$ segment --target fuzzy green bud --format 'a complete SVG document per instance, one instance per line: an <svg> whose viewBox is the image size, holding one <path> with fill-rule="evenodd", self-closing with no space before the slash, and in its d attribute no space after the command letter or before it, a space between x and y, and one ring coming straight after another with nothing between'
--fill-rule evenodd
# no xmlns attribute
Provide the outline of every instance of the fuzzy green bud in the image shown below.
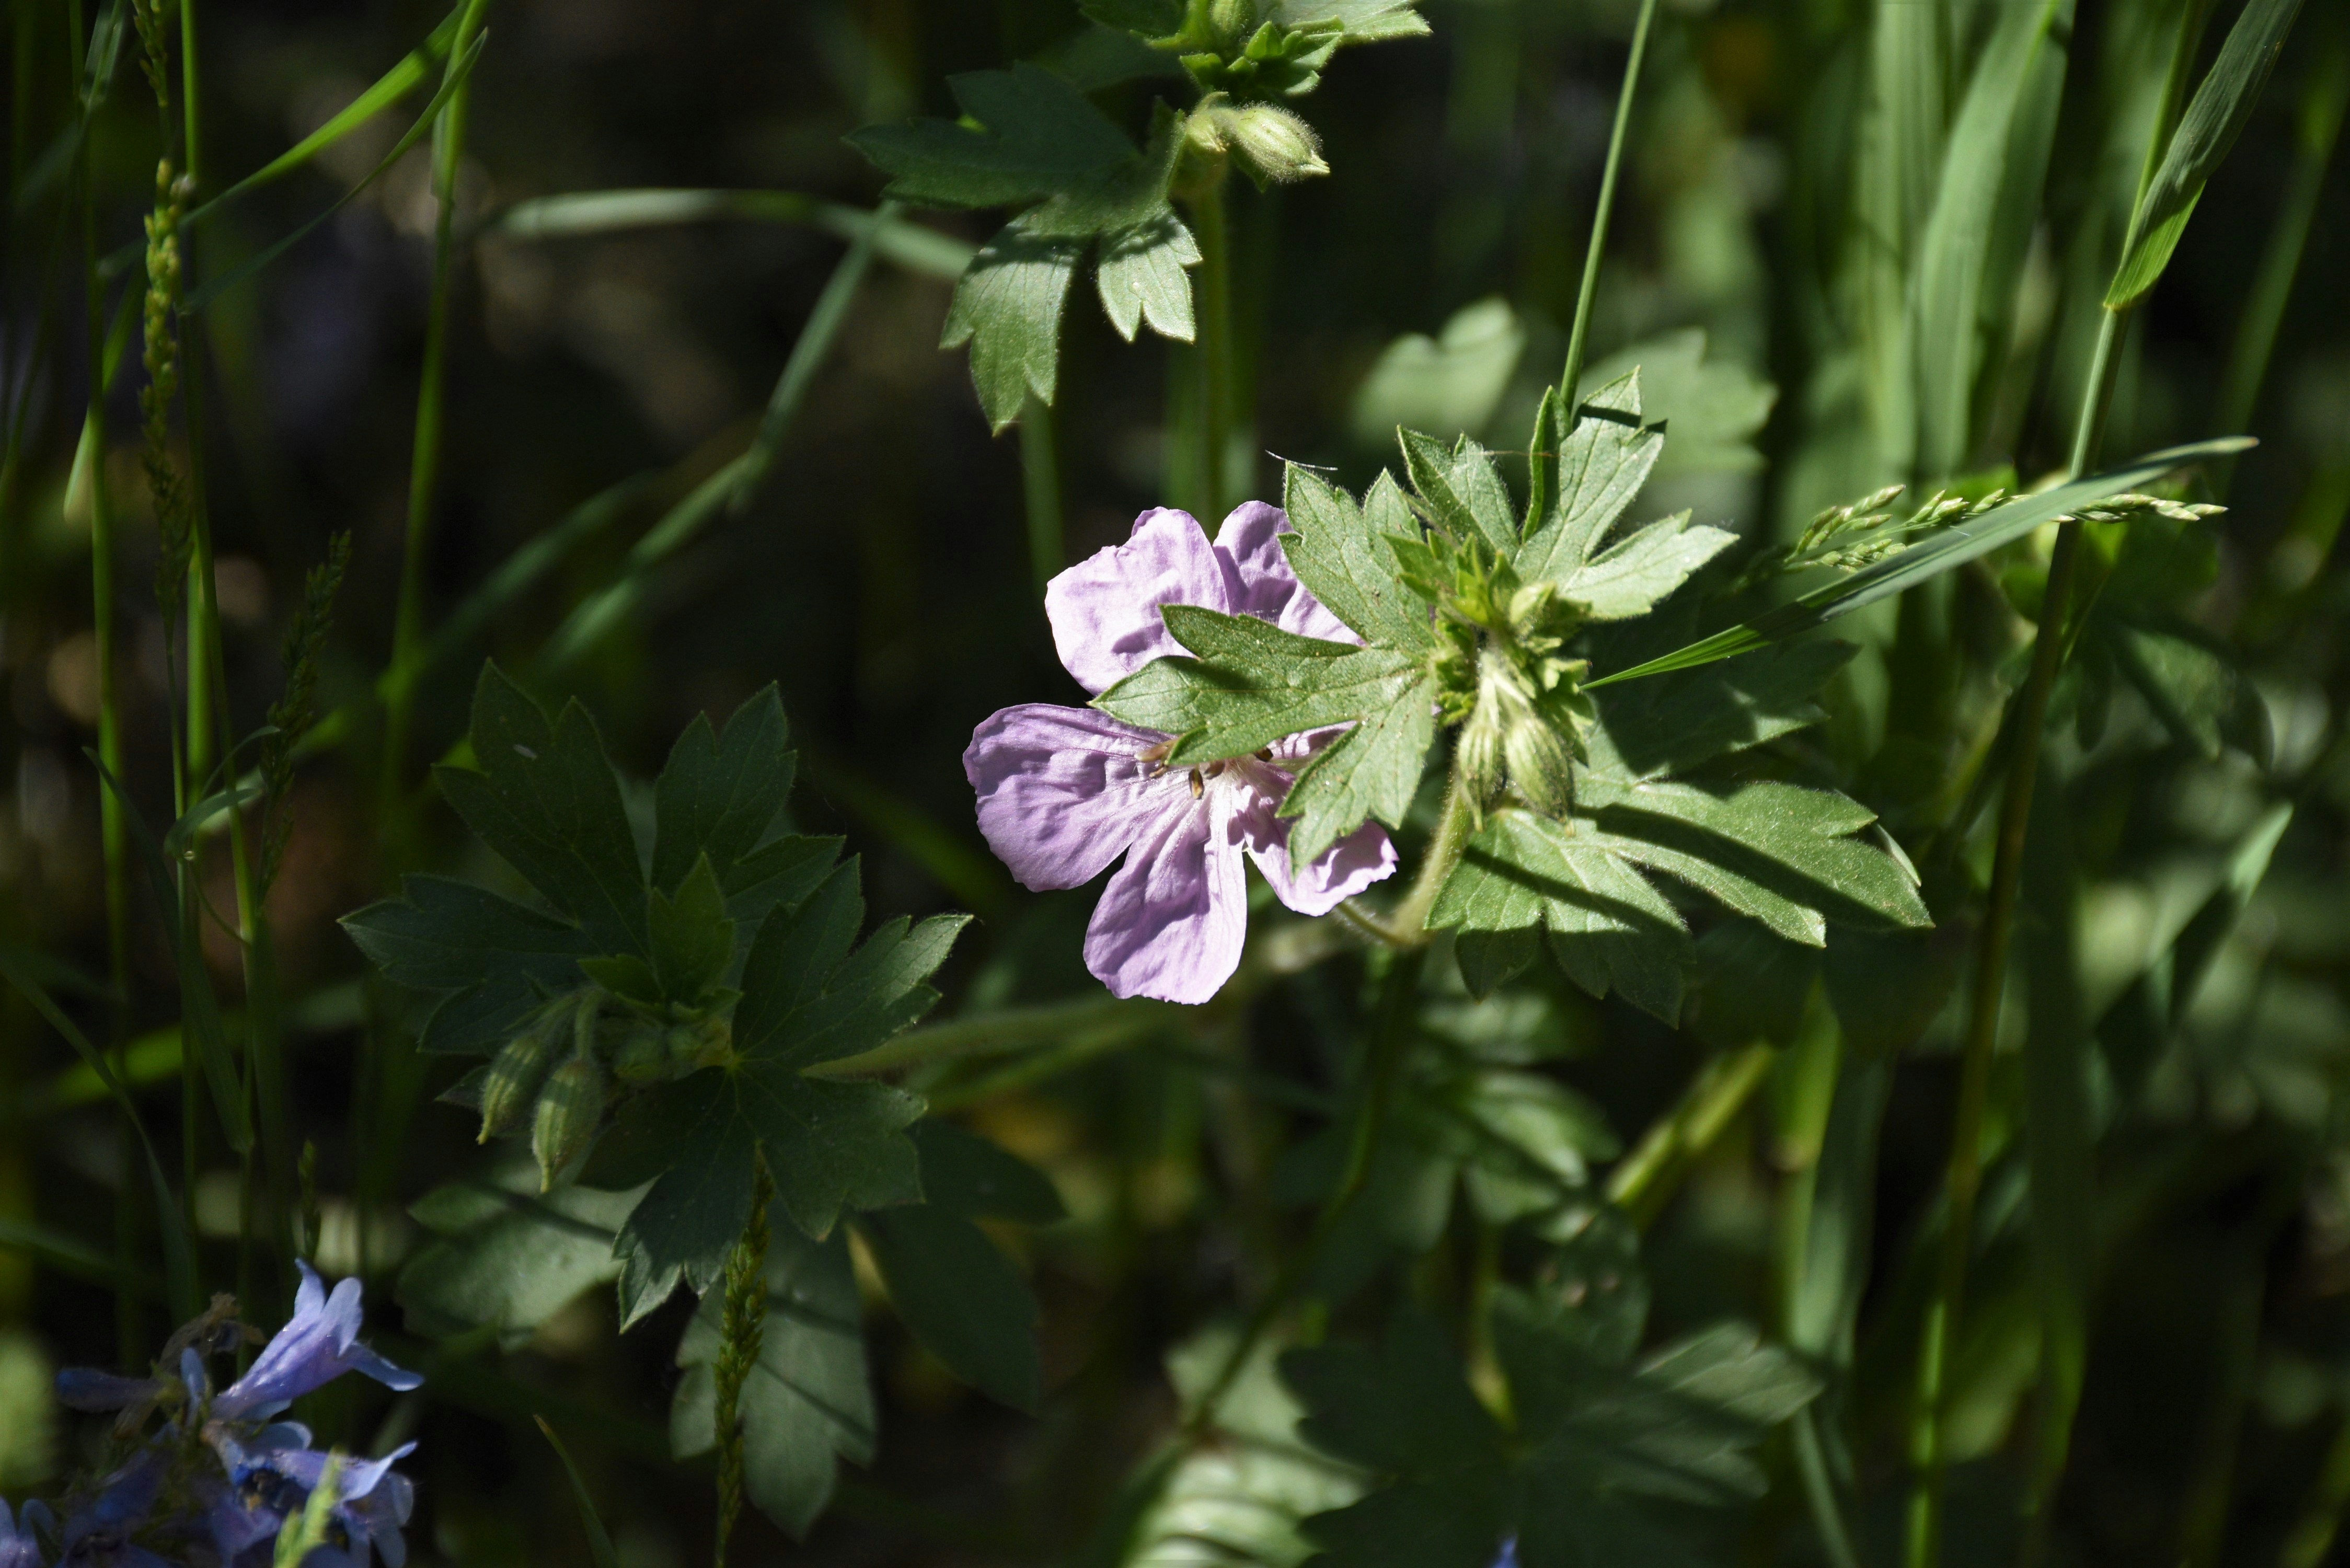
<svg viewBox="0 0 2350 1568"><path fill-rule="evenodd" d="M1254 103L1219 106L1211 111L1213 127L1227 151L1261 188L1268 183L1288 183L1330 171L1321 154L1318 138L1309 124L1293 111L1271 104Z"/></svg>
<svg viewBox="0 0 2350 1568"><path fill-rule="evenodd" d="M556 1177L585 1150L599 1127L607 1097L607 1076L602 1065L590 1054L574 1054L550 1075L537 1102L532 1146L542 1173L542 1191L551 1190Z"/></svg>
<svg viewBox="0 0 2350 1568"><path fill-rule="evenodd" d="M1490 801L1507 784L1536 810L1563 817L1572 804L1572 765L1593 714L1589 698L1581 691L1580 679L1587 665L1545 658L1526 662L1498 640L1487 640L1478 651L1477 699L1461 735L1461 759L1479 802Z"/></svg>
<svg viewBox="0 0 2350 1568"><path fill-rule="evenodd" d="M481 1098L482 1127L477 1141L484 1143L515 1130L548 1075L556 1052L571 1025L572 1002L567 1001L551 1003L495 1054L483 1084Z"/></svg>
<svg viewBox="0 0 2350 1568"><path fill-rule="evenodd" d="M671 1077L666 1030L658 1023L639 1018L630 1018L610 1044L613 1075L621 1084L638 1087Z"/></svg>
<svg viewBox="0 0 2350 1568"><path fill-rule="evenodd" d="M1239 49L1256 26L1255 0L1207 0L1204 9L1207 30L1216 47L1228 54Z"/></svg>

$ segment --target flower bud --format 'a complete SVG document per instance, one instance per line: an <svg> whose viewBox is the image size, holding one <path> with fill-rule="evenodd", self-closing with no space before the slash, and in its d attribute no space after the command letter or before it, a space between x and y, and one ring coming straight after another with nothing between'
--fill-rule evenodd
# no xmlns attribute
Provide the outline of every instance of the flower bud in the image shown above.
<svg viewBox="0 0 2350 1568"><path fill-rule="evenodd" d="M570 1025L570 1002L559 1002L549 1004L494 1055L483 1083L480 1104L482 1124L478 1141L484 1143L515 1130L545 1082L562 1036Z"/></svg>
<svg viewBox="0 0 2350 1568"><path fill-rule="evenodd" d="M1292 182L1311 176L1326 175L1330 170L1322 158L1318 139L1310 126L1296 114L1274 105L1258 103L1218 109L1214 113L1215 127L1227 149L1258 184Z"/></svg>
<svg viewBox="0 0 2350 1568"><path fill-rule="evenodd" d="M1208 0L1206 14L1208 30L1221 51L1237 50L1246 40L1256 26L1254 0Z"/></svg>
<svg viewBox="0 0 2350 1568"><path fill-rule="evenodd" d="M573 1054L551 1074L538 1099L533 1134L533 1149L542 1172L542 1191L551 1190L556 1176L572 1163L586 1148L600 1125L607 1092L606 1074L593 1055Z"/></svg>
<svg viewBox="0 0 2350 1568"><path fill-rule="evenodd" d="M611 1054L614 1076L622 1084L634 1086L651 1084L671 1077L667 1032L661 1025L640 1018L631 1018L611 1044Z"/></svg>

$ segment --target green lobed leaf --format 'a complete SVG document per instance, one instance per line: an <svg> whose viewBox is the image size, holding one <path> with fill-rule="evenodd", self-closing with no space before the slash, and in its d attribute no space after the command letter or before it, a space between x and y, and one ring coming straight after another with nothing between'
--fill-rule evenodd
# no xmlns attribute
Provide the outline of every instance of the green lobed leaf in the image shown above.
<svg viewBox="0 0 2350 1568"><path fill-rule="evenodd" d="M1690 524L1690 513L1646 524L1588 560L1560 580L1560 595L1582 607L1588 618L1600 621L1630 619L1646 614L1712 558L1736 542L1737 535L1709 526Z"/></svg>
<svg viewBox="0 0 2350 1568"><path fill-rule="evenodd" d="M1284 502L1294 531L1280 536L1284 554L1299 578L1333 614L1368 642L1409 649L1432 649L1438 643L1427 601L1403 585L1388 539L1416 535L1417 524L1392 477L1383 472L1358 505L1344 490L1311 470L1293 463L1286 466Z"/></svg>
<svg viewBox="0 0 2350 1568"><path fill-rule="evenodd" d="M916 1338L954 1375L1006 1405L1033 1412L1041 1398L1041 1363L1035 1328L1040 1312L1034 1293L1000 1248L969 1218L925 1204L866 1212L856 1222L883 1278L892 1303Z"/></svg>
<svg viewBox="0 0 2350 1568"><path fill-rule="evenodd" d="M1086 16L1105 26L1127 30L1148 40L1170 39L1181 31L1185 18L1185 0L1084 0L1079 8Z"/></svg>
<svg viewBox="0 0 2350 1568"><path fill-rule="evenodd" d="M479 771L442 765L433 771L443 794L477 836L525 877L557 911L576 921L598 952L643 954L648 936L644 880L619 784L591 719L575 700L551 726L539 706L492 662L485 665L476 691L470 734Z"/></svg>
<svg viewBox="0 0 2350 1568"><path fill-rule="evenodd" d="M992 429L999 432L1015 420L1030 395L1049 406L1057 393L1057 337L1061 316L1084 243L1036 235L1016 222L1003 228L976 255L957 286L941 334L942 349L971 344L972 379Z"/></svg>
<svg viewBox="0 0 2350 1568"><path fill-rule="evenodd" d="M1103 234L1097 276L1097 292L1108 318L1123 338L1130 342L1144 321L1160 337L1189 343L1195 335L1191 281L1185 270L1202 259L1193 236L1172 211L1163 208L1140 223Z"/></svg>
<svg viewBox="0 0 2350 1568"><path fill-rule="evenodd" d="M1779 645L1747 658L1616 688L1596 694L1599 722L1586 737L1586 749L1593 772L1635 779L1678 774L1818 722L1826 716L1814 695L1858 650L1852 644L1823 640Z"/></svg>
<svg viewBox="0 0 2350 1568"><path fill-rule="evenodd" d="M1429 22L1414 9L1418 0L1275 0L1269 20L1285 27L1298 30L1335 25L1340 43L1357 44L1425 36L1430 31Z"/></svg>
<svg viewBox="0 0 2350 1568"><path fill-rule="evenodd" d="M1803 1366L1738 1324L1724 1324L1676 1343L1636 1368L1622 1364L1630 1346L1620 1334L1594 1335L1582 1293L1501 1291L1494 1299L1495 1345L1508 1377L1514 1429L1506 1436L1469 1391L1438 1328L1411 1308L1396 1314L1378 1350L1340 1345L1284 1355L1281 1370L1310 1411L1300 1430L1320 1449L1388 1477L1388 1482L1347 1508L1311 1518L1304 1527L1333 1568L1481 1568L1512 1538L1525 1568L1684 1563L1710 1511L1761 1495L1765 1482L1751 1453L1774 1426L1815 1397L1820 1384Z"/></svg>
<svg viewBox="0 0 2350 1568"><path fill-rule="evenodd" d="M725 1255L747 1218L754 1158L763 1153L784 1211L810 1237L827 1236L843 1207L871 1209L920 1199L916 1149L903 1132L921 1111L919 1098L881 1084L811 1079L800 1069L874 1048L919 1020L938 1000L925 980L942 960L966 917L934 917L915 927L895 919L853 946L864 912L853 859L798 906L772 912L753 941L733 1018L734 1060L649 1091L626 1104L591 1160L585 1179L604 1188L654 1183L624 1225L619 1241L624 1322L633 1322L664 1300L681 1281L702 1292L721 1276Z"/></svg>
<svg viewBox="0 0 2350 1568"><path fill-rule="evenodd" d="M1639 400L1643 420L1666 438L1656 456L1655 474L1756 473L1765 463L1754 443L1776 401L1777 389L1731 358L1708 356L1708 337L1703 328L1689 327L1630 346L1591 367L1582 378L1586 405L1603 389L1637 371L1639 376Z"/></svg>
<svg viewBox="0 0 2350 1568"><path fill-rule="evenodd" d="M1464 979L1473 992L1492 986L1528 964L1544 945L1574 981L1596 997L1616 989L1629 1002L1671 1023L1679 1014L1689 942L1682 919L1627 857L1624 846L1589 824L1573 826L1513 807L1492 813L1441 888L1427 919L1430 929L1456 930Z"/></svg>
<svg viewBox="0 0 2350 1568"><path fill-rule="evenodd" d="M735 951L735 923L728 912L725 897L706 853L679 885L673 898L656 888L650 894L649 910L651 969L659 982L653 1000L702 1001L722 984Z"/></svg>
<svg viewBox="0 0 2350 1568"><path fill-rule="evenodd" d="M813 1241L779 1220L774 1227L765 1265L768 1302L760 1354L743 1387L742 1409L746 1493L764 1513L795 1538L804 1537L832 1498L838 1458L862 1464L872 1459L877 1441L877 1417L861 1331L858 1297L845 1236ZM714 1383L712 1369L723 1343L721 1293L706 1294L676 1354L684 1374L671 1407L671 1449L681 1459L706 1452L714 1446Z"/></svg>
<svg viewBox="0 0 2350 1568"><path fill-rule="evenodd" d="M615 1234L639 1195L569 1186L540 1196L538 1172L531 1159L505 1161L494 1174L437 1187L411 1208L411 1214L432 1237L410 1258L400 1272L396 1292L411 1330L442 1338L493 1325L506 1348L516 1348L581 1293L613 1280L619 1272L612 1253Z"/></svg>
<svg viewBox="0 0 2350 1568"><path fill-rule="evenodd" d="M1578 808L1590 811L1630 859L1679 877L1790 940L1818 947L1825 942L1825 911L1874 924L1920 928L1932 923L1905 863L1851 836L1875 823L1875 813L1839 794L1773 781L1751 781L1719 794L1690 784L1651 782L1629 786L1589 777L1578 781Z"/></svg>
<svg viewBox="0 0 2350 1568"><path fill-rule="evenodd" d="M2301 0L2249 0L2174 132L2133 222L2131 244L2117 269L2104 301L2106 309L2126 309L2150 289L2165 269L2209 178L2226 157L2254 108L2300 9Z"/></svg>
<svg viewBox="0 0 2350 1568"><path fill-rule="evenodd" d="M672 893L705 856L729 895L743 891L747 865L754 865L789 795L795 774L795 755L789 748L789 727L775 686L771 683L739 707L721 732L714 730L706 714L698 714L673 745L655 787L655 832L651 882L659 891Z"/></svg>
<svg viewBox="0 0 2350 1568"><path fill-rule="evenodd" d="M1170 631L1199 658L1162 657L1100 694L1094 705L1129 723L1177 737L1168 759L1171 766L1242 756L1295 734L1335 725L1354 726L1300 767L1280 813L1299 819L1290 839L1294 864L1305 864L1372 815L1396 826L1409 807L1434 732L1435 683L1420 653L1335 642L1293 634L1257 618L1170 604L1161 611Z"/></svg>
<svg viewBox="0 0 2350 1568"><path fill-rule="evenodd" d="M1570 411L1555 393L1544 400L1533 438L1532 479L1524 539L1512 561L1521 578L1528 582L1563 580L1582 566L1646 482L1664 446L1663 432L1642 422L1639 376L1638 370L1596 389Z"/></svg>
<svg viewBox="0 0 2350 1568"><path fill-rule="evenodd" d="M1044 200L1104 174L1135 155L1127 136L1069 82L1024 62L1009 69L972 72L949 78L949 88L971 124L930 119L901 125L865 127L847 140L892 178L885 195L920 204L962 207L1009 205Z"/></svg>
<svg viewBox="0 0 2350 1568"><path fill-rule="evenodd" d="M1449 449L1434 437L1404 429L1398 432L1408 472L1434 526L1459 541L1482 538L1506 559L1518 545L1515 507L1489 454L1482 445L1465 437Z"/></svg>

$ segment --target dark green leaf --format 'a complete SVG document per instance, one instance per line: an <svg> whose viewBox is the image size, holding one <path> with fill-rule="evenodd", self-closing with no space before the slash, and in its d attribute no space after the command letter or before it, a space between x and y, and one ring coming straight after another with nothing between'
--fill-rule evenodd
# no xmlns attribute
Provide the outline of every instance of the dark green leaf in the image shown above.
<svg viewBox="0 0 2350 1568"><path fill-rule="evenodd" d="M1000 431L1016 419L1029 396L1049 406L1056 395L1058 327L1068 291L1084 243L1037 236L1015 223L1004 228L981 250L957 286L941 336L941 348L952 348L970 342L973 379L992 429Z"/></svg>
<svg viewBox="0 0 2350 1568"><path fill-rule="evenodd" d="M975 1218L984 1216L1015 1220L1033 1224L1051 1224L1067 1217L1066 1211L1048 1176L983 1137L954 1123L926 1117L909 1129L919 1154L921 1186L926 1204L943 1211Z"/></svg>
<svg viewBox="0 0 2350 1568"><path fill-rule="evenodd" d="M1083 0L1080 8L1084 15L1103 26L1126 30L1147 39L1170 38L1181 30L1185 18L1185 0Z"/></svg>
<svg viewBox="0 0 2350 1568"><path fill-rule="evenodd" d="M707 714L698 714L674 744L656 785L652 887L665 893L674 892L700 857L706 855L729 896L744 891L746 874L787 800L794 780L795 758L788 745L789 729L775 687L771 684L743 704L729 720L722 735L713 730Z"/></svg>
<svg viewBox="0 0 2350 1568"><path fill-rule="evenodd" d="M845 1236L813 1242L784 1222L775 1226L764 1267L769 1295L760 1355L744 1385L742 1398L746 1490L752 1501L794 1537L805 1536L831 1498L838 1457L864 1464L874 1456L877 1431L875 1406L867 1370L857 1291ZM714 1445L714 1386L711 1368L722 1345L720 1293L707 1293L676 1355L684 1372L671 1411L671 1449L681 1459L706 1452Z"/></svg>
<svg viewBox="0 0 2350 1568"><path fill-rule="evenodd" d="M1320 26L1336 26L1341 43L1364 43L1425 36L1430 32L1429 23L1413 9L1418 0L1275 0L1269 19L1289 29L1308 29Z"/></svg>
<svg viewBox="0 0 2350 1568"><path fill-rule="evenodd" d="M381 900L341 919L355 943L395 983L421 990L455 992L436 1008L423 1034L422 1049L436 1052L487 1051L504 1041L519 1021L549 996L576 988L580 981L579 961L597 950L577 927L535 911L478 887L421 874L404 879L401 898Z"/></svg>
<svg viewBox="0 0 2350 1568"><path fill-rule="evenodd" d="M480 772L443 765L434 770L442 791L479 837L518 870L559 912L576 920L598 951L644 954L648 934L644 878L618 784L591 720L575 701L551 727L536 704L492 663L485 666L475 694L471 737Z"/></svg>
<svg viewBox="0 0 2350 1568"><path fill-rule="evenodd" d="M2123 309L2140 298L2161 275L2210 174L2225 158L2252 111L2300 9L2301 0L2249 0L2172 136L2161 163L2134 219L2132 242L2105 297L2106 309Z"/></svg>
<svg viewBox="0 0 2350 1568"><path fill-rule="evenodd" d="M1099 176L1135 155L1129 140L1072 85L1034 66L1020 63L1008 71L987 70L951 77L948 86L972 125L931 119L897 126L870 126L852 133L847 140L893 178L884 192L891 198L921 204L962 207L1009 205L1038 201Z"/></svg>
<svg viewBox="0 0 2350 1568"><path fill-rule="evenodd" d="M951 1373L1003 1403L1034 1411L1041 1397L1041 1366L1035 1330L1039 1309L1029 1285L991 1240L970 1219L924 1204L865 1213L857 1221L887 1285L891 1302L914 1334Z"/></svg>
<svg viewBox="0 0 2350 1568"><path fill-rule="evenodd" d="M871 1049L920 1019L938 999L924 981L941 961L965 917L936 917L910 929L903 919L889 922L852 949L862 915L856 862L851 860L799 906L772 912L753 942L734 1016L734 1061L653 1089L627 1103L592 1158L587 1179L606 1187L655 1183L623 1228L619 1245L625 1317L630 1322L666 1298L681 1279L702 1292L721 1275L726 1252L747 1218L754 1151L764 1152L783 1210L810 1237L827 1235L843 1206L872 1209L920 1198L916 1151L902 1131L920 1112L920 1100L881 1084L811 1079L800 1069Z"/></svg>
<svg viewBox="0 0 2350 1568"><path fill-rule="evenodd" d="M442 1338L483 1326L494 1326L508 1348L517 1347L580 1293L614 1279L619 1271L611 1252L617 1231L639 1196L636 1192L606 1192L572 1185L540 1197L536 1166L526 1158L508 1161L494 1175L435 1188L410 1210L433 1239L416 1251L401 1270L396 1293L412 1330Z"/></svg>
<svg viewBox="0 0 2350 1568"><path fill-rule="evenodd" d="M650 899L650 930L652 971L660 981L655 999L671 999L691 1003L702 1001L722 983L735 950L735 927L710 858L704 854L677 888L673 898L655 888Z"/></svg>

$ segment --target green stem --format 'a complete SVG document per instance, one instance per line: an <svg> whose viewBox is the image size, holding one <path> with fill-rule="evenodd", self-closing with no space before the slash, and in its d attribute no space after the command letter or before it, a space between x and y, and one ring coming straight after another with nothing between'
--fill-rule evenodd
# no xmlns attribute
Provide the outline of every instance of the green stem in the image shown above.
<svg viewBox="0 0 2350 1568"><path fill-rule="evenodd" d="M1915 1478L1907 1521L1905 1560L1909 1568L1935 1568L1939 1560L1947 1466L1946 1408L1948 1361L1962 1314L1982 1169L1981 1147L1991 1068L2039 759L2054 680L2061 663L2078 563L2080 524L2067 519L2058 529L2048 568L2029 675L2017 701L2015 742L2007 764L1991 874L1977 955L1945 1187L1949 1206L1933 1291L1921 1325L1910 1455ZM2168 140L2209 7L2209 0L2190 0L2180 25L2121 252L2126 257L2140 228L2146 195ZM2089 472L2101 443L2119 368L2118 348L2127 312L2104 311L2071 453L2068 478ZM2049 1434L2043 1496L2053 1497L2069 1440L2069 1431Z"/></svg>
<svg viewBox="0 0 2350 1568"><path fill-rule="evenodd" d="M1588 330L1629 121L1643 62L1657 8L1657 0L1642 0L1621 85L1582 276L1567 353L1560 381L1560 394L1570 410L1576 406L1577 388L1586 359Z"/></svg>
<svg viewBox="0 0 2350 1568"><path fill-rule="evenodd" d="M1391 947L1407 950L1425 946L1432 938L1425 923L1442 888L1459 861L1470 837L1475 815L1470 784L1456 757L1435 831L1412 885L1403 899L1384 916L1355 898L1340 906L1338 913L1348 928Z"/></svg>
<svg viewBox="0 0 2350 1568"><path fill-rule="evenodd" d="M723 1287L721 1348L713 1368L713 1419L718 1459L716 1536L713 1568L724 1568L730 1539L744 1501L744 1441L739 1416L741 1394L762 1353L768 1292L764 1265L770 1239L769 1211L775 1187L763 1156L756 1156L752 1208L745 1228L729 1256Z"/></svg>
<svg viewBox="0 0 2350 1568"><path fill-rule="evenodd" d="M1201 256L1200 270L1200 350L1201 419L1199 490L1204 507L1202 524L1211 528L1226 511L1226 483L1233 406L1230 248L1222 177L1220 173L1191 203Z"/></svg>
<svg viewBox="0 0 2350 1568"><path fill-rule="evenodd" d="M1185 1424L1186 1439L1197 1442L1214 1429L1220 1408L1266 1333L1305 1285L1340 1220L1367 1184L1370 1165L1392 1096L1395 1075L1410 1035L1426 955L1423 948L1396 953L1382 981L1364 1094L1351 1129L1346 1162L1337 1183L1322 1208L1305 1243L1289 1253L1273 1287L1263 1297Z"/></svg>
<svg viewBox="0 0 2350 1568"><path fill-rule="evenodd" d="M1795 1414L1791 1428L1798 1470L1808 1509L1832 1568L1858 1568L1858 1556L1846 1526L1818 1430L1814 1410L1808 1406Z"/></svg>
<svg viewBox="0 0 2350 1568"><path fill-rule="evenodd" d="M1063 506L1053 407L1031 395L1018 424L1032 579L1040 599L1051 579L1064 568L1065 561Z"/></svg>
<svg viewBox="0 0 2350 1568"><path fill-rule="evenodd" d="M1607 1198L1643 1228L1661 1212L1682 1179L1747 1106L1766 1077L1778 1054L1772 1045L1758 1044L1715 1057L1700 1070L1677 1104L1648 1129L1638 1145L1614 1168L1607 1184Z"/></svg>

